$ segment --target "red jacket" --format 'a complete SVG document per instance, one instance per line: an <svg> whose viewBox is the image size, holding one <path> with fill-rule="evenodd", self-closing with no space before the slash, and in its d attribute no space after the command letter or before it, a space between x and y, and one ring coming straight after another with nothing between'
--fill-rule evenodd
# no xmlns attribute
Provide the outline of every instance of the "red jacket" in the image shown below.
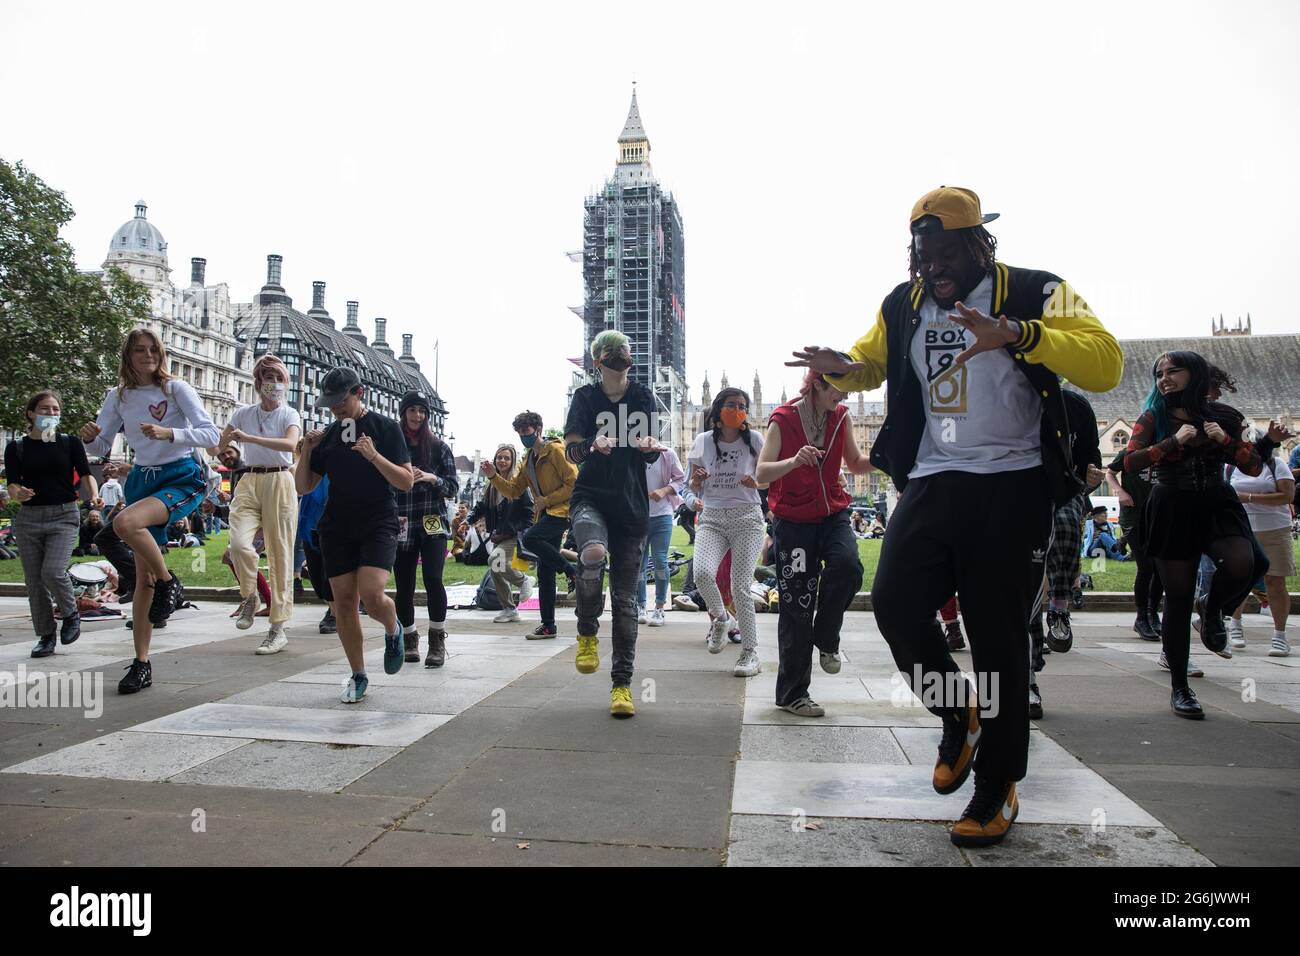
<svg viewBox="0 0 1300 956"><path fill-rule="evenodd" d="M796 467L784 477L772 483L769 492L769 507L776 518L799 523L815 523L850 506L852 498L839 481L845 440L853 440L847 406L839 405L830 414L826 452L818 470L802 465ZM790 402L774 409L769 419L780 428L782 458L787 458L809 443L797 408Z"/></svg>

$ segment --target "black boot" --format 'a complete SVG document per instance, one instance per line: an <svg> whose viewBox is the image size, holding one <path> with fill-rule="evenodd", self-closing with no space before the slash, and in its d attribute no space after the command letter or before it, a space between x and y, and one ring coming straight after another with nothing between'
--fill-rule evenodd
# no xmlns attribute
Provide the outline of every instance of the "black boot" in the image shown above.
<svg viewBox="0 0 1300 956"><path fill-rule="evenodd" d="M60 633L60 642L65 645L74 643L81 636L81 621L79 613L75 613L63 620Z"/></svg>
<svg viewBox="0 0 1300 956"><path fill-rule="evenodd" d="M420 636L418 630L404 631L404 662L409 663L418 663L420 659L419 650L419 642Z"/></svg>
<svg viewBox="0 0 1300 956"><path fill-rule="evenodd" d="M1149 641L1159 641L1160 637L1159 633L1153 630L1147 613L1143 612L1137 614L1133 629L1142 640Z"/></svg>
<svg viewBox="0 0 1300 956"><path fill-rule="evenodd" d="M1161 633L1162 623L1157 607L1151 607L1147 613L1147 617L1152 629L1158 637Z"/></svg>
<svg viewBox="0 0 1300 956"><path fill-rule="evenodd" d="M55 653L56 639L56 635L52 633L46 636L39 637L38 642L34 645L30 656L33 658L42 658L50 656Z"/></svg>

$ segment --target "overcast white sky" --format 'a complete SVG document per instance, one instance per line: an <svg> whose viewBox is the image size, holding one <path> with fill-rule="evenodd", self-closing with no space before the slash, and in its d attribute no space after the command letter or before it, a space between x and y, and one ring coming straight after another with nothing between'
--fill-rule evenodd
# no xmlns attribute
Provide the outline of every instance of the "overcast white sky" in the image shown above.
<svg viewBox="0 0 1300 956"><path fill-rule="evenodd" d="M85 269L99 268L112 235L141 196L168 242L174 281L187 285L190 256L206 256L208 282L227 281L236 300L247 302L264 281L266 253L283 254L285 287L305 311L314 279L327 280L327 306L341 326L347 299L358 299L368 337L376 316L387 316L391 344L414 332L416 354L432 378L434 340L442 341L440 382L459 452L493 448L525 405L559 426L573 357L581 353L581 269L563 254L581 247L582 200L611 174L634 78L657 176L679 199L686 232L687 373L694 400L705 372L748 387L757 369L769 402L798 378L781 364L795 345L849 345L869 324L883 295L906 275L907 216L916 197L939 184L971 186L1001 218L994 226L1004 262L1053 270L1071 281L1118 337L1209 333L1210 317L1252 314L1256 334L1300 330L1291 293L1300 227L1298 5L1292 2L1143 3L686 4L63 3L0 1L1 152L65 192L78 215L65 232Z"/></svg>

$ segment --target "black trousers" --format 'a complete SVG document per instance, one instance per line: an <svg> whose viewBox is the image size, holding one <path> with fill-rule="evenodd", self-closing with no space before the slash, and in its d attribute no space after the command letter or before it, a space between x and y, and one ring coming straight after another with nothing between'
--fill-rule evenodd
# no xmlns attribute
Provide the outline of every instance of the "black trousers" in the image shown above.
<svg viewBox="0 0 1300 956"><path fill-rule="evenodd" d="M133 593L136 585L136 566L132 549L122 541L109 520L96 535L94 541L101 555L113 564L119 576L119 594L123 596Z"/></svg>
<svg viewBox="0 0 1300 956"><path fill-rule="evenodd" d="M324 561L321 552L310 542L304 540L301 542L308 569L308 573L314 592L319 599L328 603L333 603L333 595L329 580L324 568Z"/></svg>
<svg viewBox="0 0 1300 956"><path fill-rule="evenodd" d="M838 651L843 618L862 582L863 571L849 517L849 510L845 509L817 523L798 523L781 519L774 520L772 533L777 555L776 568L780 598L778 628L779 666L776 687L776 704L783 707L808 695L812 672L812 649L832 653Z"/></svg>
<svg viewBox="0 0 1300 956"><path fill-rule="evenodd" d="M541 624L555 627L556 574L562 574L576 576L576 568L560 554L560 548L568 528L568 519L545 514L519 537L520 549L537 560L538 595Z"/></svg>
<svg viewBox="0 0 1300 956"><path fill-rule="evenodd" d="M1055 509L1041 468L987 475L951 471L911 480L899 500L884 541L876 577L871 589L875 618L900 670L930 711L947 720L957 720L965 704L966 687L936 619L936 611L957 591L980 695L982 738L976 766L977 774L1008 781L1022 780L1026 772L1028 744L1029 618L1044 577L1044 561Z"/></svg>
<svg viewBox="0 0 1300 956"><path fill-rule="evenodd" d="M396 608L399 621L404 628L414 626L415 616L414 598L416 586L416 565L420 561L426 593L429 618L432 623L441 624L445 622L447 611L447 597L443 579L448 540L446 535L428 536L421 529L412 527L409 532L417 537L413 544L405 550L399 547L394 565L396 592Z"/></svg>

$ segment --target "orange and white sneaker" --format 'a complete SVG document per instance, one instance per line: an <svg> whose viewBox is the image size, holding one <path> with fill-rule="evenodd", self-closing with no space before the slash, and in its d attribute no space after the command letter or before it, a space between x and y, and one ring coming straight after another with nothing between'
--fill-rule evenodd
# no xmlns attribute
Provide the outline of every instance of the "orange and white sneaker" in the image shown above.
<svg viewBox="0 0 1300 956"><path fill-rule="evenodd" d="M945 795L955 792L964 784L970 772L980 743L981 733L978 705L972 692L970 696L971 701L964 719L956 721L944 720L943 732L932 782L936 792Z"/></svg>
<svg viewBox="0 0 1300 956"><path fill-rule="evenodd" d="M1019 808L1015 782L986 781L977 776L974 794L961 818L955 825L950 835L951 843L961 847L984 847L999 843L1004 839L1018 815Z"/></svg>

